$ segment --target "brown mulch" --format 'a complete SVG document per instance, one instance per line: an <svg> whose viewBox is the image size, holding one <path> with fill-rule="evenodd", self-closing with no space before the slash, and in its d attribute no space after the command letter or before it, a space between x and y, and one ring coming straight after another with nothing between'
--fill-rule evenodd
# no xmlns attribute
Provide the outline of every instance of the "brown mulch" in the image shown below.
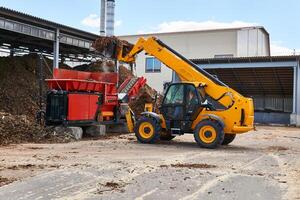
<svg viewBox="0 0 300 200"><path fill-rule="evenodd" d="M139 117L140 113L144 112L144 109L145 103L154 103L155 97L157 94L158 96L158 98L156 103L156 107L159 107L162 97L162 96L157 93L157 91L152 88L148 85L146 84L139 92L136 98L130 101L129 105L135 114ZM134 76L131 71L124 66L120 66L119 70L119 83L123 83L128 77L132 77ZM158 110L155 110L155 112L158 112Z"/></svg>
<svg viewBox="0 0 300 200"><path fill-rule="evenodd" d="M22 164L18 165L14 165L7 167L6 168L6 169L13 170L32 169L37 169L52 168L58 168L61 166L59 165L50 165L38 164L40 165L32 164Z"/></svg>
<svg viewBox="0 0 300 200"><path fill-rule="evenodd" d="M107 61L95 61L89 64L85 64L76 66L73 68L71 69L80 71L97 72L114 72L115 70L115 62L109 60Z"/></svg>
<svg viewBox="0 0 300 200"><path fill-rule="evenodd" d="M112 191L119 192L125 192L123 191L125 190L121 189L127 185L124 183L118 183L111 181L112 182L107 182L104 184L98 184L99 189L98 187L96 194L97 193L98 194L103 194L103 192L108 192Z"/></svg>
<svg viewBox="0 0 300 200"><path fill-rule="evenodd" d="M10 179L3 177L0 176L0 187L5 186L3 185L7 185L17 180L13 179Z"/></svg>
<svg viewBox="0 0 300 200"><path fill-rule="evenodd" d="M116 188L120 187L120 184L113 182L108 182L103 186L115 189Z"/></svg>
<svg viewBox="0 0 300 200"><path fill-rule="evenodd" d="M266 149L269 151L284 151L289 150L287 147L279 146L270 146Z"/></svg>
<svg viewBox="0 0 300 200"><path fill-rule="evenodd" d="M202 169L214 168L218 167L216 165L204 164L206 163L202 164L186 164L178 163L176 164L171 164L170 166L176 168L184 168L195 169L197 168ZM165 168L170 167L167 165L162 165L159 167Z"/></svg>
<svg viewBox="0 0 300 200"><path fill-rule="evenodd" d="M53 128L49 127L46 128L35 123L35 122L28 120L28 117L24 115L14 115L4 112L0 112L0 145L5 145L21 143L63 143L73 141L72 137L66 133L56 133Z"/></svg>

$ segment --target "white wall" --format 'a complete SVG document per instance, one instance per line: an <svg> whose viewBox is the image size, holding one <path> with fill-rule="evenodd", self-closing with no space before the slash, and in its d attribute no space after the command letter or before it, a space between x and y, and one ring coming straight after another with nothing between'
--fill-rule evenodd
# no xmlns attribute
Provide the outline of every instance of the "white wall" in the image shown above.
<svg viewBox="0 0 300 200"><path fill-rule="evenodd" d="M237 56L240 57L244 57L263 56L270 56L269 45L270 47L269 40L269 36L262 29L252 28L248 28L244 29L238 30L237 35Z"/></svg>

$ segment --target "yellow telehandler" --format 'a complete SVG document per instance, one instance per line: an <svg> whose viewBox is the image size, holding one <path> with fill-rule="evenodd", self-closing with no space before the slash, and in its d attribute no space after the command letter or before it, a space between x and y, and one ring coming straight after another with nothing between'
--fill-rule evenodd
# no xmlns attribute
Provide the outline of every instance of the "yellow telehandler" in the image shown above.
<svg viewBox="0 0 300 200"><path fill-rule="evenodd" d="M140 118L136 121L133 121L129 111L126 117L128 125L130 131L134 131L137 138L141 143L154 143L159 140L170 140L177 136L187 133L193 134L196 141L201 147L208 148L215 148L221 145L226 145L232 142L237 134L244 133L254 129L254 111L253 100L243 96L213 76L202 69L158 39L154 37L147 38L149 39L140 38L129 52L127 45L123 48L119 46L116 57L118 61L128 63L134 63L137 54L143 51L159 60L166 66L175 71L182 82L170 84L165 93L160 109L160 114L154 112L150 109L146 112L142 113Z"/></svg>

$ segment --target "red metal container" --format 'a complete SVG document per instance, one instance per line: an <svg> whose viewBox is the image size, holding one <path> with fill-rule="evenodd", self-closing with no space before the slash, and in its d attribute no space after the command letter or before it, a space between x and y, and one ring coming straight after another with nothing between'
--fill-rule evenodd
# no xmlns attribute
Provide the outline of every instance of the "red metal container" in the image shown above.
<svg viewBox="0 0 300 200"><path fill-rule="evenodd" d="M67 120L70 121L92 121L96 119L96 114L98 105L97 104L99 96L94 94L68 94L68 113Z"/></svg>

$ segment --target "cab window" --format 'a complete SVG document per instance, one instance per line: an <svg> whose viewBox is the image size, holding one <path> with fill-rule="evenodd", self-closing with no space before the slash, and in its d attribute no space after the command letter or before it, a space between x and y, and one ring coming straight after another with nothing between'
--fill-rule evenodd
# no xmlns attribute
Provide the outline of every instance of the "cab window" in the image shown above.
<svg viewBox="0 0 300 200"><path fill-rule="evenodd" d="M184 100L184 85L179 84L175 84L170 86L165 98L164 103L165 104L183 104Z"/></svg>
<svg viewBox="0 0 300 200"><path fill-rule="evenodd" d="M196 89L193 85L187 85L186 88L186 100L187 104L198 105L200 103L199 101L198 94L197 96L198 91Z"/></svg>

